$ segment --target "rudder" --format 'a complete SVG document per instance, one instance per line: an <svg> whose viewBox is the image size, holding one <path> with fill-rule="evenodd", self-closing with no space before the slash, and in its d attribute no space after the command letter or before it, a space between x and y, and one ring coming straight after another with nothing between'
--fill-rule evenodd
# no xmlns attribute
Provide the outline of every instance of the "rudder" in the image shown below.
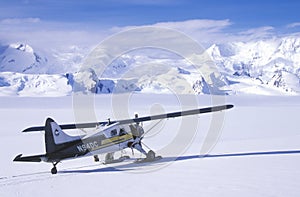
<svg viewBox="0 0 300 197"><path fill-rule="evenodd" d="M82 138L79 136L70 136L64 132L62 130L58 124L52 119L51 118L47 118L45 125L45 137L46 153L52 153L54 152L61 147L62 144L80 139Z"/></svg>
<svg viewBox="0 0 300 197"><path fill-rule="evenodd" d="M56 148L56 144L54 142L54 138L52 132L52 128L51 123L55 121L54 120L50 118L47 118L45 125L45 139L46 153L51 153L55 152Z"/></svg>

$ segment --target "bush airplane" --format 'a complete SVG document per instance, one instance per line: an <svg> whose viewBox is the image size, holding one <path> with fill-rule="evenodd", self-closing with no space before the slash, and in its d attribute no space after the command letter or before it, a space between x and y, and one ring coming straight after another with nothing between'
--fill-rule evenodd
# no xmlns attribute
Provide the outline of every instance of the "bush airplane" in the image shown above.
<svg viewBox="0 0 300 197"><path fill-rule="evenodd" d="M129 148L137 150L147 157L139 161L148 162L154 161L161 158L160 156L156 156L154 151L151 150L147 152L142 148L142 140L145 133L140 123L149 121L172 118L220 111L233 108L233 105L229 104L227 105L223 105L196 109L150 116L142 117L135 116L135 118L122 120L98 122L75 124L68 124L58 125L52 118L47 118L44 126L36 126L28 128L22 131L24 132L45 131L45 141L46 153L44 154L29 156L24 156L20 154L15 157L13 161L22 162L49 162L53 164L51 171L52 174L56 174L57 170L56 165L63 160L68 159L73 159L85 156L93 156L95 161L99 161L98 154L106 154L105 159L105 163L112 163L126 159L128 157L122 157L118 159L114 159L114 152L121 151L124 149ZM96 132L92 134L87 134L75 136L70 136L62 130L73 129L82 129L84 128L96 128Z"/></svg>

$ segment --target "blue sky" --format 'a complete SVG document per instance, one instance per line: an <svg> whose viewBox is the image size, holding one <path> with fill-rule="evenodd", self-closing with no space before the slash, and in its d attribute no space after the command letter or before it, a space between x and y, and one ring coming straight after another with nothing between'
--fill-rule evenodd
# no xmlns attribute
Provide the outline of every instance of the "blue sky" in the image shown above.
<svg viewBox="0 0 300 197"><path fill-rule="evenodd" d="M255 37L264 36L271 34L300 32L300 0L294 0L218 0L130 0L126 1L118 0L2 0L0 3L0 40L18 40L26 41L33 35L41 40L50 39L54 35L65 39L75 40L79 37L97 37L100 33L102 38L108 35L107 31L128 26L133 26L152 25L157 23L180 30L192 36L198 34L204 35L203 32L207 31L206 36L214 35L211 40L225 36L229 37L235 34Z"/></svg>
<svg viewBox="0 0 300 197"><path fill-rule="evenodd" d="M267 0L208 0L204 1L198 0L130 0L128 1L116 0L27 0L9 0L0 2L0 19L11 18L38 18L44 21L59 22L98 24L104 26L117 26L140 25L153 24L158 22L179 21L194 19L229 19L234 23L233 27L240 28L245 28L261 26L270 26L281 27L291 23L300 21L300 1L296 0L283 0L279 1Z"/></svg>

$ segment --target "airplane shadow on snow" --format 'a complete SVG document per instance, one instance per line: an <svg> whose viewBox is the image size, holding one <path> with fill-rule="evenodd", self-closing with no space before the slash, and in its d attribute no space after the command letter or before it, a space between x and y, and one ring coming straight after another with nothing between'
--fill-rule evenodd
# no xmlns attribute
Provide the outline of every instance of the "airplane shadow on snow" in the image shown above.
<svg viewBox="0 0 300 197"><path fill-rule="evenodd" d="M286 151L275 151L257 152L235 153L219 154L197 155L184 156L174 157L164 157L160 160L152 162L142 163L136 164L138 163L125 163L127 164L118 163L122 165L119 165L114 167L112 166L101 168L90 169L66 170L62 170L58 173L88 173L107 172L111 172L130 171L134 171L136 167L137 168L144 166L149 166L158 164L175 162L182 161L186 161L196 159L218 158L239 157L257 156L278 155L285 155L300 154L300 150L288 150Z"/></svg>

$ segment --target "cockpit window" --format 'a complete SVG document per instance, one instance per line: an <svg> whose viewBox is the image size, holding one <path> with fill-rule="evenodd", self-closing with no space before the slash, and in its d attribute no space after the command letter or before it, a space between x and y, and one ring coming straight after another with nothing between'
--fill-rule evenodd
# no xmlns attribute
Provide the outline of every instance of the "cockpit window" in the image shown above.
<svg viewBox="0 0 300 197"><path fill-rule="evenodd" d="M119 133L120 136L125 135L126 135L126 131L122 128L120 130L120 135Z"/></svg>

